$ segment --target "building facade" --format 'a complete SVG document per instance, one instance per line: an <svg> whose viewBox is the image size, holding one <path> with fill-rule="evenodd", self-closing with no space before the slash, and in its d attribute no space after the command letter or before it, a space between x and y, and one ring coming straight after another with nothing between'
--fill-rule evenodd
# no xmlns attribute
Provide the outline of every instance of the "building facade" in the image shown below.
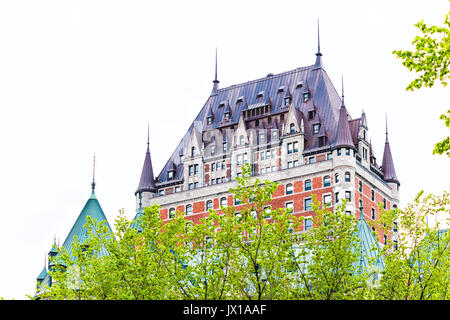
<svg viewBox="0 0 450 320"><path fill-rule="evenodd" d="M242 174L242 166L249 162L254 177L280 182L269 206L274 209L282 207L288 208L293 214L312 218L313 212L311 208L312 194L320 201L334 206L344 199L348 199L346 210L358 219L362 213L365 220L377 220L379 212L379 202L388 210L398 205L400 183L396 175L386 126L385 146L381 166L373 152L366 116L364 112L357 118L352 118L345 107L344 91L339 95L324 69L319 45L314 64L278 74L269 74L264 78L219 89L216 55L216 73L211 93L197 116L159 174L154 177L148 141L146 155L139 184L135 193L137 209L157 203L161 206L160 213L162 220L169 220L177 211L186 213L186 218L195 223L207 215L210 209L220 210L221 206L237 205L228 190L238 184L234 179ZM388 236L377 230L378 242L383 243ZM301 231L312 227L312 219L306 219Z"/></svg>

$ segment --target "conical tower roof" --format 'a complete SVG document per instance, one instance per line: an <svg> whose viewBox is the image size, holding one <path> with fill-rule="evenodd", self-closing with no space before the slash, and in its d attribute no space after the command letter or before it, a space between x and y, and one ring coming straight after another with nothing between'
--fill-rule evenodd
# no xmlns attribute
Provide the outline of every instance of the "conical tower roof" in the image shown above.
<svg viewBox="0 0 450 320"><path fill-rule="evenodd" d="M102 209L98 200L95 195L94 188L92 188L92 193L82 210L69 233L64 242L62 247L66 249L69 254L73 253L72 252L72 245L75 241L76 238L80 244L88 239L88 228L84 227L86 225L88 216L92 219L97 221L97 223L104 221L112 235L112 230ZM98 253L101 255L107 254L106 251Z"/></svg>
<svg viewBox="0 0 450 320"><path fill-rule="evenodd" d="M381 168L384 176L384 180L387 182L392 182L397 184L400 185L400 183L396 175L392 155L388 138L387 125L386 128L386 137L384 150L382 164L382 168Z"/></svg>
<svg viewBox="0 0 450 320"><path fill-rule="evenodd" d="M342 93L341 106L339 110L339 118L338 123L335 140L333 146L334 149L343 147L356 149L353 141L349 124L348 118L348 114L345 106L344 99L344 90L342 84Z"/></svg>
<svg viewBox="0 0 450 320"><path fill-rule="evenodd" d="M146 153L143 167L140 180L139 185L135 193L136 194L140 192L155 192L156 190L154 177L151 158L150 154L149 145L149 136L148 138L147 145L147 149Z"/></svg>
<svg viewBox="0 0 450 320"><path fill-rule="evenodd" d="M359 240L359 246L354 246L354 250L356 250L356 247L359 247L359 259L356 265L360 270L361 272L367 269L371 264L371 259L374 263L374 265L378 268L380 272L384 269L384 264L383 257L379 255L380 249L377 241L370 227L365 219L363 214L361 213L357 223L356 230L356 234Z"/></svg>

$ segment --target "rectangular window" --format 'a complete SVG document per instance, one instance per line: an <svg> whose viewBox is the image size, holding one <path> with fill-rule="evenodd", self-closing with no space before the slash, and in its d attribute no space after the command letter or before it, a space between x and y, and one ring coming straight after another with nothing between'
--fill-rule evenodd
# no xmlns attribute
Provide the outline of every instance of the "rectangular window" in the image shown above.
<svg viewBox="0 0 450 320"><path fill-rule="evenodd" d="M176 186L178 187L175 187L175 192L180 192L181 191L181 187L180 186Z"/></svg>
<svg viewBox="0 0 450 320"><path fill-rule="evenodd" d="M336 192L335 195L335 203L338 203L339 201L339 192Z"/></svg>
<svg viewBox="0 0 450 320"><path fill-rule="evenodd" d="M271 216L272 209L271 206L268 206L264 208L264 217L265 219L269 219Z"/></svg>
<svg viewBox="0 0 450 320"><path fill-rule="evenodd" d="M323 204L326 205L331 205L332 200L331 199L331 194L327 194L323 196Z"/></svg>
<svg viewBox="0 0 450 320"><path fill-rule="evenodd" d="M212 163L211 167L211 171L215 171L216 168L216 164L214 163Z"/></svg>
<svg viewBox="0 0 450 320"><path fill-rule="evenodd" d="M293 143L288 143L287 146L287 152L288 154L292 154L293 152Z"/></svg>
<svg viewBox="0 0 450 320"><path fill-rule="evenodd" d="M330 176L326 176L324 178L323 177L324 187L328 187L331 186L331 180Z"/></svg>
<svg viewBox="0 0 450 320"><path fill-rule="evenodd" d="M359 191L362 192L363 190L363 188L362 181L359 181Z"/></svg>
<svg viewBox="0 0 450 320"><path fill-rule="evenodd" d="M375 209L373 208L371 208L371 216L372 220L375 220Z"/></svg>
<svg viewBox="0 0 450 320"><path fill-rule="evenodd" d="M267 150L266 153L266 159L270 159L271 158L270 154L271 156L270 150Z"/></svg>
<svg viewBox="0 0 450 320"><path fill-rule="evenodd" d="M237 165L242 165L242 154L238 154L240 155L237 155Z"/></svg>
<svg viewBox="0 0 450 320"><path fill-rule="evenodd" d="M347 201L350 202L351 200L351 191L345 191L345 199L349 200Z"/></svg>
<svg viewBox="0 0 450 320"><path fill-rule="evenodd" d="M340 156L341 156L341 149L339 149L341 148L337 149L337 155Z"/></svg>
<svg viewBox="0 0 450 320"><path fill-rule="evenodd" d="M260 153L261 159L261 160L265 160L265 152L264 151Z"/></svg>
<svg viewBox="0 0 450 320"><path fill-rule="evenodd" d="M308 159L308 163L310 164L315 163L315 157L311 157Z"/></svg>
<svg viewBox="0 0 450 320"><path fill-rule="evenodd" d="M294 162L290 161L288 162L288 166L286 167L291 168L293 167L293 163Z"/></svg>
<svg viewBox="0 0 450 320"><path fill-rule="evenodd" d="M277 158L275 156L275 149L272 149L271 152L271 158L273 159Z"/></svg>
<svg viewBox="0 0 450 320"><path fill-rule="evenodd" d="M287 213L293 213L294 209L294 206L293 202L286 202L285 205L286 210L287 208Z"/></svg>
<svg viewBox="0 0 450 320"><path fill-rule="evenodd" d="M375 201L375 194L374 190L371 190L371 200L374 201Z"/></svg>
<svg viewBox="0 0 450 320"><path fill-rule="evenodd" d="M311 180L306 180L305 183L305 191L311 190L312 189L312 185Z"/></svg>
<svg viewBox="0 0 450 320"><path fill-rule="evenodd" d="M194 189L197 189L199 187L199 183L197 182L195 182L194 185Z"/></svg>
<svg viewBox="0 0 450 320"><path fill-rule="evenodd" d="M192 190L194 188L194 184L193 183L189 183L188 188L190 190Z"/></svg>
<svg viewBox="0 0 450 320"><path fill-rule="evenodd" d="M333 159L332 158L332 153L331 152L327 154L327 160Z"/></svg>
<svg viewBox="0 0 450 320"><path fill-rule="evenodd" d="M308 218L304 220L305 222L304 229L305 231L310 230L313 226L313 220L310 218Z"/></svg>
<svg viewBox="0 0 450 320"><path fill-rule="evenodd" d="M296 166L298 166L298 160L294 160L293 163L294 168Z"/></svg>
<svg viewBox="0 0 450 320"><path fill-rule="evenodd" d="M308 198L304 200L304 202L305 206L304 204L305 211L313 210L312 209L312 205L311 207L312 201L312 199L310 198Z"/></svg>
<svg viewBox="0 0 450 320"><path fill-rule="evenodd" d="M298 152L298 142L294 142L293 145L293 151L294 153Z"/></svg>
<svg viewBox="0 0 450 320"><path fill-rule="evenodd" d="M194 174L198 174L199 170L199 164L195 164L194 167Z"/></svg>
<svg viewBox="0 0 450 320"><path fill-rule="evenodd" d="M350 150L351 149L347 148L345 150L346 152L345 153L348 157L350 154Z"/></svg>
<svg viewBox="0 0 450 320"><path fill-rule="evenodd" d="M189 165L189 176L192 176L194 173L194 166L193 165Z"/></svg>
<svg viewBox="0 0 450 320"><path fill-rule="evenodd" d="M319 133L320 125L321 124L314 124L313 127L313 133L315 134Z"/></svg>

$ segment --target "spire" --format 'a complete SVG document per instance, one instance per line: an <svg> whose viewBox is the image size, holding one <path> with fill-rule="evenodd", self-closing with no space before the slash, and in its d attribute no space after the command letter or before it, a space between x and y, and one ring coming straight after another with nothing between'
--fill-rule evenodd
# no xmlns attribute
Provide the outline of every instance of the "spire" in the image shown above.
<svg viewBox="0 0 450 320"><path fill-rule="evenodd" d="M390 145L388 139L387 119L387 115L386 117L386 137L384 150L382 164L382 168L381 168L384 175L384 180L387 182L392 182L397 184L400 185L400 183L396 175L392 155L390 148Z"/></svg>
<svg viewBox="0 0 450 320"><path fill-rule="evenodd" d="M353 143L353 141L348 120L348 116L344 101L344 95L343 76L342 78L342 97L341 102L342 100L341 106L339 112L339 116L336 136L334 144L332 149L335 149L343 147L356 149Z"/></svg>
<svg viewBox="0 0 450 320"><path fill-rule="evenodd" d="M314 66L314 70L318 69L323 68L322 59L322 54L320 50L320 39L319 22L319 18L317 21L317 27L318 45L318 50L316 54L316 60Z"/></svg>
<svg viewBox="0 0 450 320"><path fill-rule="evenodd" d="M96 185L95 180L95 153L94 151L93 166L93 178L91 186L92 186L92 195L94 195L95 185Z"/></svg>
<svg viewBox="0 0 450 320"><path fill-rule="evenodd" d="M219 81L217 75L217 49L216 47L215 58L215 77L213 81L213 88L211 94L212 95L216 95L217 93Z"/></svg>
<svg viewBox="0 0 450 320"><path fill-rule="evenodd" d="M138 188L135 193L135 195L140 192L154 192L156 191L153 171L151 158L150 154L149 143L149 124L148 126L147 149L146 153L143 167L139 184Z"/></svg>

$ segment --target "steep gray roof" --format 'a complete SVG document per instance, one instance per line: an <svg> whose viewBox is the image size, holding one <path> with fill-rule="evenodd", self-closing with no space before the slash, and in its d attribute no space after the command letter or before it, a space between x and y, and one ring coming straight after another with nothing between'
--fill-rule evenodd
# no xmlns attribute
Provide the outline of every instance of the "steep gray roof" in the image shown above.
<svg viewBox="0 0 450 320"><path fill-rule="evenodd" d="M288 88L294 105L300 114L307 114L306 109L315 108L321 121L321 125L328 136L328 141L335 140L341 101L340 97L324 69L311 66L297 68L293 70L277 74L216 90L215 94L209 97L166 164L161 171L157 179L159 183L167 181L167 173L171 160L176 165L180 165L180 156L188 144L194 125L198 125L200 130L220 128L225 109L231 110L231 125L237 125L242 112L249 106L254 104L270 102L272 106L271 113L275 114L286 110L281 108L285 94L285 90L279 91L280 87ZM304 118L305 134L305 151L319 147L318 136L312 133L312 122ZM213 125L207 126L206 118L209 113L214 113ZM303 94L306 89L310 92L311 98L305 103L303 99ZM183 165L176 172L176 179L181 179L183 175ZM263 92L263 100L256 98L259 92Z"/></svg>
<svg viewBox="0 0 450 320"><path fill-rule="evenodd" d="M146 153L143 167L140 180L139 185L135 193L136 194L140 192L144 192L148 191L150 192L154 192L156 191L153 171L152 164L149 147L149 143L147 141L147 149ZM172 169L173 168L168 166L168 170Z"/></svg>
<svg viewBox="0 0 450 320"><path fill-rule="evenodd" d="M388 134L386 131L386 137L384 150L382 164L382 169L381 167L384 176L384 180L387 182L392 182L396 183L400 186L400 183L396 175L392 156L388 139Z"/></svg>

